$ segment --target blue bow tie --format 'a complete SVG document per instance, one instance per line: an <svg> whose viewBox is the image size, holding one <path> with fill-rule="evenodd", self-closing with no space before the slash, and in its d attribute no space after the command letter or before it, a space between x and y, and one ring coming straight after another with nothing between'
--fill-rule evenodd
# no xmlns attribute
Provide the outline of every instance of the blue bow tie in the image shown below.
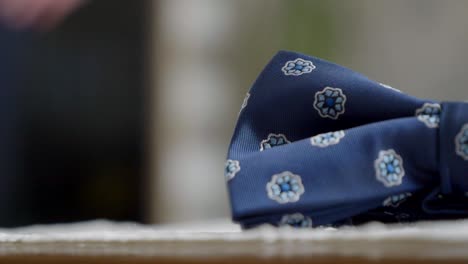
<svg viewBox="0 0 468 264"><path fill-rule="evenodd" d="M458 102L439 102L415 98L389 86L371 80L362 75L340 66L320 59L293 52L280 51L271 61L262 72L245 98L229 150L225 171L234 221L241 223L246 228L265 223L303 227L325 225L356 224L374 220L386 222L460 218L468 215L468 199L464 197L468 192L468 103Z"/></svg>

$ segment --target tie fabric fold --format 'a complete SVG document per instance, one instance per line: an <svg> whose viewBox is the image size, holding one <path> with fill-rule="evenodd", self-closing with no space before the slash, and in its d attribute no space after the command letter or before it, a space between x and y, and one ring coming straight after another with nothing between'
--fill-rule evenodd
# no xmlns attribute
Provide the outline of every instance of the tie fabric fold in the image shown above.
<svg viewBox="0 0 468 264"><path fill-rule="evenodd" d="M365 223L369 221L400 222L423 220L460 218L468 216L468 102L440 102L415 98L387 85L373 81L362 75L346 68L320 59L293 52L280 51L265 68L248 93L243 103L228 153L225 171L233 219L245 228L267 223L280 226L285 225L303 227Z"/></svg>

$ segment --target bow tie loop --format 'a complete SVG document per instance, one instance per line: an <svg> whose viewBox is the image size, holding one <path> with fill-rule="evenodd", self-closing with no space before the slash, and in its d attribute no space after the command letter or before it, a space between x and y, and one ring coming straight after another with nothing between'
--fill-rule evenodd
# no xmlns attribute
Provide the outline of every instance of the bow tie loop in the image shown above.
<svg viewBox="0 0 468 264"><path fill-rule="evenodd" d="M462 102L447 102L440 105L442 109L440 119L439 142L440 149L439 150L440 159L439 168L441 180L441 194L468 195L468 103Z"/></svg>

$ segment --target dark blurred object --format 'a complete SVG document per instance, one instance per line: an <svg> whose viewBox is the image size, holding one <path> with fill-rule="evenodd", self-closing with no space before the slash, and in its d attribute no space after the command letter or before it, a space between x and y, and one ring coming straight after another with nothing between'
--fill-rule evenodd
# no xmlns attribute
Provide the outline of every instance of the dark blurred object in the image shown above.
<svg viewBox="0 0 468 264"><path fill-rule="evenodd" d="M20 76L19 80L1 89L19 93L18 101L17 121L21 128L14 133L17 138L15 146L9 148L10 153L21 148L16 168L21 170L0 176L0 185L3 192L0 196L0 226L14 226L38 223L67 222L97 218L142 221L142 182L143 98L144 92L143 71L145 20L145 1L114 0L110 1L93 1L71 17L55 31L45 35L33 35L28 41L20 40L21 45L11 48L0 47L7 55L10 49L21 55L8 60L8 64L16 64L12 76ZM15 155L2 150L0 159ZM1 117L14 116L5 111ZM10 164L1 159L0 164Z"/></svg>
<svg viewBox="0 0 468 264"><path fill-rule="evenodd" d="M14 225L16 219L23 219L27 217L25 199L26 193L23 176L20 170L21 167L19 163L22 145L22 138L19 132L20 128L18 102L18 89L15 89L18 85L22 77L19 70L22 63L26 58L20 51L26 48L24 44L29 39L21 34L7 31L0 27L0 224L9 226Z"/></svg>

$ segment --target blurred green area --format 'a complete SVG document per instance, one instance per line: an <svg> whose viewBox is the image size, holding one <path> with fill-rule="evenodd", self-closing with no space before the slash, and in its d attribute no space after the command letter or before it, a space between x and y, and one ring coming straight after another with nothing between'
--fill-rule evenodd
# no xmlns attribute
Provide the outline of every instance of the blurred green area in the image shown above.
<svg viewBox="0 0 468 264"><path fill-rule="evenodd" d="M302 1L283 1L283 8L285 15L282 29L282 34L281 45L287 50L296 51L307 54L313 54L314 56L333 61L336 39L335 41L334 23L332 11L334 5L329 1L321 1L317 0L311 1L302 0Z"/></svg>

